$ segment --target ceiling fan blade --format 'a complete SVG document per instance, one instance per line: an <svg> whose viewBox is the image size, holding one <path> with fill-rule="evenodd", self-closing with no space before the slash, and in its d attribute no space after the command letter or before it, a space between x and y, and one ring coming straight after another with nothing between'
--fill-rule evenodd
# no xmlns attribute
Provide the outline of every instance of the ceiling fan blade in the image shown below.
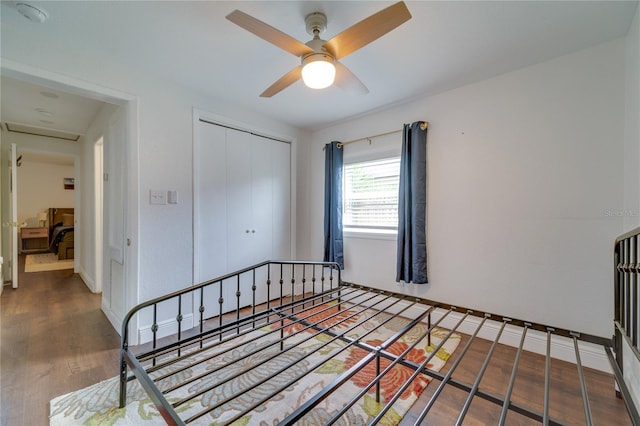
<svg viewBox="0 0 640 426"><path fill-rule="evenodd" d="M360 95L364 95L370 92L365 85L344 65L336 60L335 64L336 68L336 75L335 79L334 84L350 93Z"/></svg>
<svg viewBox="0 0 640 426"><path fill-rule="evenodd" d="M290 71L274 83L261 94L260 97L271 97L288 87L292 84L301 79L302 75L301 73L302 67L301 65Z"/></svg>
<svg viewBox="0 0 640 426"><path fill-rule="evenodd" d="M397 27L411 18L411 15L404 2L401 1L378 12L348 28L324 44L325 48L338 59L342 58L361 48L379 38Z"/></svg>
<svg viewBox="0 0 640 426"><path fill-rule="evenodd" d="M246 30L284 50L291 53L296 56L301 56L305 54L312 53L314 50L283 32L239 10L235 10L226 16L227 19Z"/></svg>

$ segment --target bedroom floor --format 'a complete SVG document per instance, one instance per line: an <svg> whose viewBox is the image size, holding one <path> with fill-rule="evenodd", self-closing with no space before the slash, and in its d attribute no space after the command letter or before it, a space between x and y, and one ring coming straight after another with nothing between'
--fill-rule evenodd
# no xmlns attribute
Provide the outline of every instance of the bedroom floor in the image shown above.
<svg viewBox="0 0 640 426"><path fill-rule="evenodd" d="M574 364L552 358L551 367L550 418L563 424L576 425L586 424L577 369ZM589 394L592 419L594 425L631 425L623 400L615 396L613 376L593 369L584 368L585 380ZM544 381L545 357L526 351L521 356L517 379L514 386L512 401L535 409L542 413L544 396ZM481 389L496 395L504 395L507 389L517 349L502 344L498 345L481 382ZM423 423L425 425L442 425L455 424L460 412L468 396L467 392L448 386L439 397ZM452 377L464 383L473 384L492 343L482 339L476 339L454 373ZM475 397L464 420L464 425L487 425L498 424L502 406ZM405 417L401 425L412 425L439 385L439 381L433 380L422 394L419 400ZM539 425L540 423L513 412L508 412L505 425ZM445 375L461 351L459 349L440 372ZM468 340L468 336L463 335L459 347L464 347Z"/></svg>
<svg viewBox="0 0 640 426"><path fill-rule="evenodd" d="M24 260L21 256L20 277L21 286L17 292L5 286L0 302L1 348L1 389L0 422L1 426L18 425L48 425L49 399L117 375L119 337L100 310L101 295L92 294L76 274L69 270L24 274ZM614 396L612 376L585 368L595 424L618 425L630 424L623 402ZM552 378L563 385L561 393L551 395L552 407L551 415L569 424L584 424L578 381L574 365L554 360L552 364ZM544 357L528 353L521 360L521 372L514 391L514 399L521 401L530 398L534 401L542 401L543 385L526 372L544 369ZM500 344L482 382L483 389L499 393L507 386L515 349ZM442 393L425 423L434 425L453 424L468 394L454 389L447 389ZM490 342L477 339L453 377L471 384L482 363ZM495 424L500 414L500 406L475 398L464 424L475 425ZM539 424L518 415L510 414L506 422L510 425ZM433 381L421 396L424 405L440 383ZM416 409L409 412L401 424L411 424L420 411ZM441 372L446 373L451 360ZM460 347L465 345L464 336Z"/></svg>
<svg viewBox="0 0 640 426"><path fill-rule="evenodd" d="M24 256L19 256L19 289L14 290L9 286L5 287L0 298L0 334L1 338L0 373L1 400L0 407L0 422L1 426L26 425L49 425L49 401L55 397L87 386L116 375L118 371L119 336L101 311L101 295L91 293L81 279L69 269L58 271L24 273Z"/></svg>

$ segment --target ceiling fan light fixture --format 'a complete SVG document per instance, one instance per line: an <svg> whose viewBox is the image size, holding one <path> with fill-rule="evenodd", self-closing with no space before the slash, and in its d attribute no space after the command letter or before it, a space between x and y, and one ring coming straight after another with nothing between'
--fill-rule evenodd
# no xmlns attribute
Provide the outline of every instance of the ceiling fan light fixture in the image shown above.
<svg viewBox="0 0 640 426"><path fill-rule="evenodd" d="M303 59L302 78L306 86L313 89L323 89L332 85L334 81L336 71L333 58L327 54L319 53L315 53L307 56Z"/></svg>

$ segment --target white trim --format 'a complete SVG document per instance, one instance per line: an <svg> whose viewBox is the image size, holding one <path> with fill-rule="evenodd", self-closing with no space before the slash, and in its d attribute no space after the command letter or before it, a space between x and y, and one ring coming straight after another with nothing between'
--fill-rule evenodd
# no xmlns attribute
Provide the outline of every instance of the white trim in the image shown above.
<svg viewBox="0 0 640 426"><path fill-rule="evenodd" d="M80 96L86 97L121 106L135 99L135 96L91 83L82 80L13 61L8 59L3 58L0 66L3 75L23 81L35 84L47 86Z"/></svg>
<svg viewBox="0 0 640 426"><path fill-rule="evenodd" d="M587 342L579 341L580 355L582 365L612 374L610 364L605 352L600 346ZM561 336L551 335L551 358L576 363L573 341ZM524 349L537 354L546 355L546 346L547 338L545 333L531 329L527 331ZM499 343L518 348L521 337L522 327L507 325L504 330ZM478 333L478 337L493 341L498 333L502 322L488 321ZM479 317L468 317L458 330L471 336L481 321ZM461 313L454 312L442 321L441 325L445 328L452 328L463 317ZM437 321L443 314L443 310L438 310L432 318L432 322Z"/></svg>
<svg viewBox="0 0 640 426"><path fill-rule="evenodd" d="M95 292L102 292L103 278L103 262L104 258L103 254L104 244L104 223L103 219L104 215L104 140L105 129L104 128L97 140L92 142L91 157L93 161L93 178L94 212L93 223L94 239L93 243L94 249L94 270L95 282L93 287Z"/></svg>
<svg viewBox="0 0 640 426"><path fill-rule="evenodd" d="M138 96L129 98L125 106L125 112L127 120L126 125L128 136L126 151L128 169L126 194L128 194L127 207L127 217L125 223L125 233L131 241L131 246L127 246L127 268L125 272L127 283L127 290L125 312L126 313L140 302L139 271L139 246L138 242L140 201L139 175L140 171L139 163L140 131L139 125L140 121L140 104ZM130 328L130 345L136 345L137 333L132 333L132 329L138 328L140 318L136 318Z"/></svg>
<svg viewBox="0 0 640 426"><path fill-rule="evenodd" d="M158 329L156 335L157 339L164 337L177 334L178 328L178 323L176 319L169 319L158 322ZM138 340L139 344L143 344L152 341L153 337L153 334L151 330L151 325L144 325L139 328L138 333ZM182 331L186 331L195 327L193 314L184 314L181 326Z"/></svg>
<svg viewBox="0 0 640 426"><path fill-rule="evenodd" d="M584 367L592 368L612 374L608 357L601 346L587 342L579 341L581 362ZM565 361L575 364L575 351L572 340L559 335L551 335L551 358ZM529 329L527 332L524 349L537 354L546 355L546 333ZM499 343L518 348L523 328L517 326L507 325L502 333ZM496 337L502 323L501 321L486 321L478 334L479 338L493 341ZM457 331L464 334L472 335L482 320L481 318L470 316L460 325ZM451 312L438 326L451 330L465 314L457 312ZM406 312L407 317L416 317L424 312L426 305L412 306ZM436 309L432 314L431 323L435 324L448 311L441 309ZM409 301L402 301L388 312L393 313L398 313L409 305Z"/></svg>
<svg viewBox="0 0 640 426"><path fill-rule="evenodd" d="M289 135L278 134L268 130L250 125L244 122L236 120L200 109L196 108L193 108L194 127L197 124L199 119L213 122L223 126L227 126L235 128L239 130L257 134L263 137L275 139L285 143L291 144L297 139Z"/></svg>
<svg viewBox="0 0 640 426"><path fill-rule="evenodd" d="M81 265L80 266L79 264L77 273L78 273L81 279L89 289L92 293L98 293L101 292L96 290L96 285L95 280L93 280Z"/></svg>
<svg viewBox="0 0 640 426"><path fill-rule="evenodd" d="M348 239L350 238L365 239L388 240L397 241L397 230L382 230L369 228L363 229L357 229L345 227L343 231L343 237Z"/></svg>
<svg viewBox="0 0 640 426"><path fill-rule="evenodd" d="M106 304L107 300L103 297L102 301L101 308L103 312L111 324L115 329L119 335L121 335L122 323L122 319L117 317L109 308ZM134 339L137 338L137 332L133 337ZM131 342L131 338L129 344L133 344Z"/></svg>

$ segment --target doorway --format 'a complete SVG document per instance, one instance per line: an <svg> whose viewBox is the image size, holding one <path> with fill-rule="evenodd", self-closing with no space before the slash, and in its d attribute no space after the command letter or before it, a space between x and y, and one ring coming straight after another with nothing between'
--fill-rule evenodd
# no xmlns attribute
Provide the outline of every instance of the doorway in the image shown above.
<svg viewBox="0 0 640 426"><path fill-rule="evenodd" d="M51 270L73 269L76 273L82 260L83 252L75 249L82 236L82 223L76 220L76 215L82 212L75 199L82 199L80 194L76 195L75 182L79 169L79 156L61 155L37 150L35 145L27 149L22 145L18 152L19 163L17 169L17 220L19 231L18 245L21 261L18 265L24 264L27 273ZM55 146L55 141L31 135L26 139L32 142L42 142L47 146Z"/></svg>
<svg viewBox="0 0 640 426"><path fill-rule="evenodd" d="M130 278L137 276L137 252L125 244L137 237L137 148L137 99L133 96L68 78L53 81L50 75L42 76L32 69L22 69L20 65L11 64L11 68L1 67L2 75L34 85L101 101L115 108L116 113L101 123L104 138L85 134L84 148L78 159L82 163L80 176L76 178L76 194L83 194L82 198L76 200L77 218L83 236L77 242L75 250L82 250L77 270L89 288L96 293L102 291L102 309L116 330L120 332L122 319L130 307L137 303L137 280ZM103 289L112 282L118 284L109 288L118 292L116 296L111 292L107 294ZM2 232L3 246L8 233ZM5 264L8 253L3 249ZM4 194L2 200L3 209L6 202ZM101 144L93 143L100 138ZM98 163L100 170L95 170ZM111 303L116 298L117 304Z"/></svg>

